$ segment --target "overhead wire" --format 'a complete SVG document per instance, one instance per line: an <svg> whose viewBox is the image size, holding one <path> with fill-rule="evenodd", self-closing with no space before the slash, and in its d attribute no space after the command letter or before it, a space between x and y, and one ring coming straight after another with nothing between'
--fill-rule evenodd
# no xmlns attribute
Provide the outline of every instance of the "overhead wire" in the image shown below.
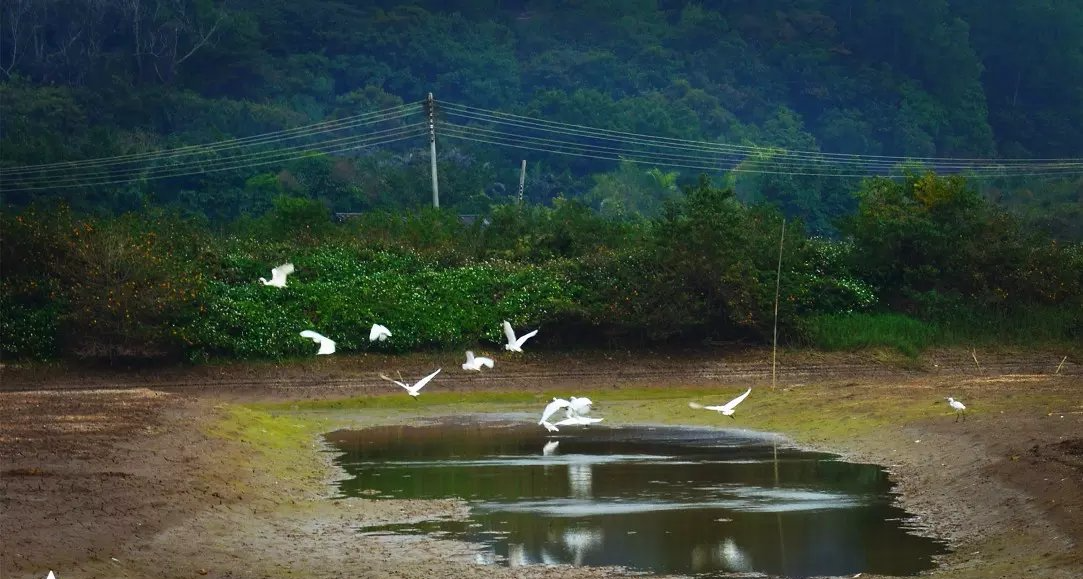
<svg viewBox="0 0 1083 579"><path fill-rule="evenodd" d="M249 136L224 140L210 143L183 146L174 148L74 161L64 161L42 164L11 167L0 167L0 175L17 175L22 173L76 169L91 166L121 164L134 161L192 155L234 148L262 145L330 132L340 131L403 117L421 112L422 108L420 101L343 118Z"/></svg>
<svg viewBox="0 0 1083 579"><path fill-rule="evenodd" d="M357 135L324 140L316 143L311 143L276 149L252 152L225 157L195 160L172 165L148 167L135 167L114 171L104 174L77 175L58 178L20 179L25 186L39 185L38 181L47 180L50 186L55 187L67 186L71 184L104 179L111 180L138 176L143 179L161 176L168 176L172 173L189 171L196 168L209 169L231 164L234 165L250 161L272 161L279 157L289 156L300 151L317 150L321 147L342 145L361 140L396 135L408 130L425 126L424 121L410 125L377 131L358 136Z"/></svg>
<svg viewBox="0 0 1083 579"><path fill-rule="evenodd" d="M499 118L558 128L588 131L594 134L621 137L645 138L676 145L705 145L733 151L756 152L766 147L758 145L743 145L667 137L601 128L578 124L561 122L469 106L445 101L437 101L441 110L448 112L471 113L477 115L485 115L492 118ZM1083 163L1083 159L1075 158L1042 158L1036 159L1014 158L993 159L985 158L909 156L856 154L784 149L789 155L839 158L895 160L902 161L915 161L960 163L1033 164L1050 164L1067 163L1075 165Z"/></svg>
<svg viewBox="0 0 1083 579"><path fill-rule="evenodd" d="M695 155L685 155L648 150L601 146L588 143L541 138L520 134L444 122L441 133L445 136L470 141L544 152L603 160L623 161L672 167L725 172L858 178L880 176L902 177L906 166L901 164L881 167L879 171L857 171L853 168L839 167L830 164L818 166L807 163L781 162L770 160L757 160L710 157ZM1075 173L1026 172L1004 173L986 173L972 173L978 176L986 175L1002 176L1061 175Z"/></svg>
<svg viewBox="0 0 1083 579"><path fill-rule="evenodd" d="M447 105L440 109L444 114L482 122L504 124L527 130L539 131L616 143L628 143L662 149L668 149L724 155L732 160L741 159L745 162L773 166L809 168L813 165L840 165L848 170L867 169L881 171L917 162L909 159L896 161L885 158L851 159L831 159L820 153L806 153L799 157L777 147L764 147L736 152L732 147L701 141L676 140L682 143L678 145L651 137L626 132L614 137L609 130L599 129L595 132L576 128L543 126L520 120L510 120L454 110ZM921 163L922 167L938 170L943 172L958 171L986 172L1001 175L1010 170L1026 169L1026 175L1041 172L1056 172L1083 173L1083 159L1053 163L1008 165L998 162L981 164L971 163Z"/></svg>
<svg viewBox="0 0 1083 579"><path fill-rule="evenodd" d="M14 192L53 189L64 187L86 187L133 183L147 180L194 176L200 174L242 169L293 161L316 156L338 154L359 149L384 145L422 136L427 133L427 123L423 122L412 125L404 129L406 134L384 135L380 138L364 137L354 137L325 150L326 143L305 148L294 149L293 152L304 150L301 154L267 160L259 160L226 166L219 166L184 172L137 177L125 179L114 179L95 181L82 181L61 185L54 184L14 188L4 188L3 192Z"/></svg>

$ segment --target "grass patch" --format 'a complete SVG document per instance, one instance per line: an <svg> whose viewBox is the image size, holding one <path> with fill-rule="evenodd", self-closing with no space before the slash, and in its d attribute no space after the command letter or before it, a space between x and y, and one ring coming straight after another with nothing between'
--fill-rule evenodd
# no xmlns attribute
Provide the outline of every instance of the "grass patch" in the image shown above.
<svg viewBox="0 0 1083 579"><path fill-rule="evenodd" d="M824 350L854 350L881 347L894 348L908 356L917 356L920 351L935 344L937 327L902 314L878 314L856 313L854 314L834 314L813 316L804 320L803 327L805 336L811 346Z"/></svg>
<svg viewBox="0 0 1083 579"><path fill-rule="evenodd" d="M242 405L227 405L220 420L210 426L207 434L239 443L246 447L246 453L240 459L243 463L254 464L258 463L260 472L281 481L299 482L313 477L322 472L323 466L315 449L317 436L329 429L329 422L318 417L299 416L288 413L276 413L268 410Z"/></svg>
<svg viewBox="0 0 1083 579"><path fill-rule="evenodd" d="M807 346L828 351L848 351L872 348L892 348L910 357L915 357L924 349L935 346L946 347L970 347L1023 346L1032 347L1079 346L1083 340L1083 313L1066 308L1042 307L1010 312L1000 311L955 310L939 316L934 321L925 321L901 314L885 313L863 313L819 315L803 319L802 328Z"/></svg>

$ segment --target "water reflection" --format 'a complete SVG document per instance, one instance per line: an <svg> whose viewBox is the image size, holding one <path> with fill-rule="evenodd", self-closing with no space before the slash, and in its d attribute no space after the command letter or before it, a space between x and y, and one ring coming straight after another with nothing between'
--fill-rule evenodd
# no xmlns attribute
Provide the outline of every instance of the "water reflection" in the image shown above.
<svg viewBox="0 0 1083 579"><path fill-rule="evenodd" d="M567 470L568 483L571 496L579 499L591 497L592 477L592 465L587 462L582 463L572 463L568 465Z"/></svg>
<svg viewBox="0 0 1083 579"><path fill-rule="evenodd" d="M889 486L881 469L838 461L831 456L777 449L769 441L752 435L704 429L594 429L546 439L535 428L482 428L473 423L411 428L402 427L333 433L327 438L345 453L338 461L354 477L339 484L343 495L418 498L462 497L472 502L471 518L465 522L445 521L370 529L366 532L443 532L484 545L482 560L513 566L546 564L615 565L658 572L699 574L757 573L799 576L865 573L910 574L931 567L931 556L943 550L931 541L908 534L899 521L906 514L890 505Z"/></svg>

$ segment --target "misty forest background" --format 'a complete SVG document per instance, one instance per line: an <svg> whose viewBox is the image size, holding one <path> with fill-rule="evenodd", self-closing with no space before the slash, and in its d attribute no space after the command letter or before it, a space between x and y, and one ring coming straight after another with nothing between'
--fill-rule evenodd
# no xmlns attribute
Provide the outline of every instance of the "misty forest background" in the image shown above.
<svg viewBox="0 0 1083 579"><path fill-rule="evenodd" d="M444 102L563 123L669 138L861 155L989 159L1080 159L1083 145L1083 5L1069 0L1019 0L995 5L979 0L860 1L856 0L536 1L7 0L0 8L0 269L0 350L5 358L186 359L289 357L314 350L297 332L312 328L339 341L340 350L448 348L500 340L499 321L541 328L539 347L682 344L709 341L770 342L780 229L787 218L781 277L780 335L785 344L831 348L890 346L911 354L933 345L1080 345L1083 330L1083 175L939 175L913 164L893 179L735 171L705 175L687 168L559 155L456 139L439 138L441 210L432 210L427 136L335 154L314 154L262 165L230 161L229 150L209 151L201 162L227 171L174 170L156 151L275 132L420 102L429 91ZM286 289L266 288L254 280L285 260L298 266ZM104 158L140 160L95 173L100 164L57 165L35 172L19 167ZM395 340L372 346L366 332L373 321L391 326ZM524 205L517 204L520 158L528 160ZM365 131L403 125L393 119ZM332 213L360 214L338 223Z"/></svg>

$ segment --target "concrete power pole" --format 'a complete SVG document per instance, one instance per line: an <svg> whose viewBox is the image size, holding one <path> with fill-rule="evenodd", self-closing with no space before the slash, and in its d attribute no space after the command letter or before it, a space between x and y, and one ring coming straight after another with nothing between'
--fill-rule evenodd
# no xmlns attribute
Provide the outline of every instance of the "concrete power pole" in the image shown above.
<svg viewBox="0 0 1083 579"><path fill-rule="evenodd" d="M429 122L430 144L431 174L432 182L433 208L439 208L439 197L437 172L436 151L435 112L433 93L429 92L426 103L428 111Z"/></svg>
<svg viewBox="0 0 1083 579"><path fill-rule="evenodd" d="M518 204L521 205L523 204L525 181L525 176L527 160L522 160L520 176L519 182L518 197Z"/></svg>

